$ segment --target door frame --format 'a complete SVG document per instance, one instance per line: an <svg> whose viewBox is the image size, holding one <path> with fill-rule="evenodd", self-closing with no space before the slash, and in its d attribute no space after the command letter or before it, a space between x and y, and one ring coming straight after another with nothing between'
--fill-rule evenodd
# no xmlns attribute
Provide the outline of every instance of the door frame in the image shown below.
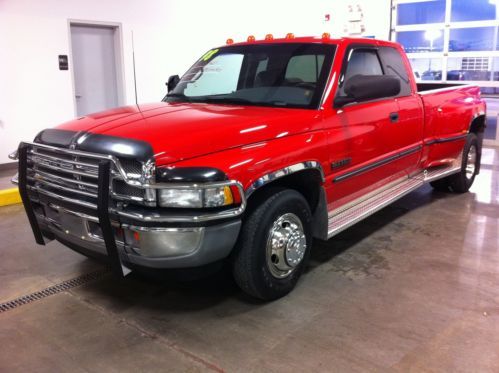
<svg viewBox="0 0 499 373"><path fill-rule="evenodd" d="M118 106L122 106L126 104L127 101L126 96L126 85L124 64L123 41L122 23L116 22L97 21L74 19L67 19L68 29L69 68L71 71L71 82L74 117L77 117L77 108L75 84L75 74L73 60L71 26L83 26L106 27L114 29L114 42L115 62L118 98Z"/></svg>

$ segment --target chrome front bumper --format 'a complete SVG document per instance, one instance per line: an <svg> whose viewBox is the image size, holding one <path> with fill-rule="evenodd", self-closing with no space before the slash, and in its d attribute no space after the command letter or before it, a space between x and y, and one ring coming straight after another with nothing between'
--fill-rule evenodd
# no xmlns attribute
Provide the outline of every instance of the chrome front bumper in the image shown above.
<svg viewBox="0 0 499 373"><path fill-rule="evenodd" d="M130 264L152 268L188 268L202 266L223 259L229 255L236 242L241 224L240 219L220 224L203 227L164 227L159 228L151 227L144 227L114 224L113 229L116 245L121 259L124 265ZM37 221L45 237L53 235L55 239L72 248L78 247L100 256L107 256L107 248L99 227L93 217L66 209L56 205L51 204L44 207L46 214L35 213Z"/></svg>

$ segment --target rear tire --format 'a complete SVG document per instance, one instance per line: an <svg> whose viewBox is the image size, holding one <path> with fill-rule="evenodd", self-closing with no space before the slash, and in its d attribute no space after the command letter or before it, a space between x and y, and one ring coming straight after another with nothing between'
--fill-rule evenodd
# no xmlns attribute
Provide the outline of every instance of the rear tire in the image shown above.
<svg viewBox="0 0 499 373"><path fill-rule="evenodd" d="M479 167L478 142L477 137L474 133L470 133L467 137L463 152L461 168L460 172L444 178L429 183L436 190L444 192L448 192L451 191L457 193L466 193L472 185Z"/></svg>
<svg viewBox="0 0 499 373"><path fill-rule="evenodd" d="M263 200L250 214L244 222L236 249L232 258L232 270L235 281L243 291L252 296L266 301L275 300L287 294L294 288L306 265L312 241L311 234L312 215L308 203L302 195L296 191L287 189L281 190L277 189L273 194Z"/></svg>
<svg viewBox="0 0 499 373"><path fill-rule="evenodd" d="M451 190L456 193L464 193L468 191L473 184L477 171L479 168L478 143L477 136L471 132L467 138L463 153L462 164L460 172L450 177L449 182Z"/></svg>

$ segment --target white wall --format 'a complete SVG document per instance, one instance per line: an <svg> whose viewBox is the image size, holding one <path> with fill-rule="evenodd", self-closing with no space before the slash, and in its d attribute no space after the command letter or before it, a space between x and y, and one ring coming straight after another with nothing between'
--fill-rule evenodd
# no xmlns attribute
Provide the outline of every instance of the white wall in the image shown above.
<svg viewBox="0 0 499 373"><path fill-rule="evenodd" d="M117 22L122 23L126 98L127 105L134 102L131 35L132 29L134 33L138 97L139 102L159 101L164 95L166 90L164 83L169 75L184 73L197 58L210 48L223 44L228 37L237 41L244 40L250 33L261 39L267 33L272 33L277 37L292 31L297 36L320 35L326 30L334 36L342 36L347 13L347 3L362 4L366 29L365 34L388 39L390 0L311 0L307 1L257 0L246 2L239 0L189 1L182 0L0 0L0 164L9 161L6 154L15 149L20 140L31 140L41 130L73 118L75 114L73 98L71 63L69 71L58 71L58 54L69 54L69 40L68 19L92 21ZM330 22L323 21L325 14L331 14Z"/></svg>

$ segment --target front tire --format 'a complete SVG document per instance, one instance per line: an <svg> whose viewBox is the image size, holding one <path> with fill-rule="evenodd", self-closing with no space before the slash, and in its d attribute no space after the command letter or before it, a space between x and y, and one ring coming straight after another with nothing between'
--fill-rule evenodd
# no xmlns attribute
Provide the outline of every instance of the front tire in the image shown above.
<svg viewBox="0 0 499 373"><path fill-rule="evenodd" d="M278 190L263 200L250 214L244 222L238 243L232 259L232 268L235 281L243 291L252 296L266 301L275 300L289 293L295 286L305 267L310 252L311 242L311 227L312 215L308 203L301 194L293 190Z"/></svg>

